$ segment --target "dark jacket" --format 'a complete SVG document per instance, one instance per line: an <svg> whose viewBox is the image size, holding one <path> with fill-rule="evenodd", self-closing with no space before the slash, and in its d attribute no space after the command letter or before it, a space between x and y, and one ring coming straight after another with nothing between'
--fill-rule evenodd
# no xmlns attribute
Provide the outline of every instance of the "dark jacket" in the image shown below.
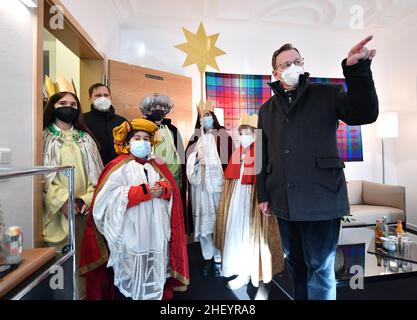
<svg viewBox="0 0 417 320"><path fill-rule="evenodd" d="M325 84L309 84L307 74L300 77L296 98L289 108L284 98L285 94L278 81L270 84L274 94L260 109L258 128L262 130L262 143L257 143L257 158L261 166L260 172L257 176L257 193L259 203L269 201L272 213L282 218L294 221L314 221L335 219L341 217L349 212L346 182L343 170L345 166L339 154L336 135L339 119L350 125L361 125L375 122L378 116L378 100L370 68L371 60L362 61L356 65L347 67L345 58L342 65L348 91L343 93L341 86Z"/></svg>
<svg viewBox="0 0 417 320"><path fill-rule="evenodd" d="M109 111L105 112L102 112L95 109L94 106L91 106L91 111L84 114L84 122L100 145L100 154L104 165L105 165L118 156L114 150L114 146L113 129L123 123L126 119L120 116L115 114L115 110L113 106L110 107Z"/></svg>

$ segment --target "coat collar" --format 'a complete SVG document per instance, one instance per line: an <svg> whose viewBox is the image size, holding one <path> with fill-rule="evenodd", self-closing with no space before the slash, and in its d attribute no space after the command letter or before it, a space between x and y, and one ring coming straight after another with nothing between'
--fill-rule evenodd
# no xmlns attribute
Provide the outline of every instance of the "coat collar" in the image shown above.
<svg viewBox="0 0 417 320"><path fill-rule="evenodd" d="M309 78L309 73L305 73L301 75L300 74L299 83L296 89L297 90L297 94L296 98L286 113L289 113L296 106L300 99L303 95L306 89L309 85L310 84L308 80ZM284 103L286 103L283 98L285 94L285 90L282 87L279 80L268 84L271 88L275 95Z"/></svg>
<svg viewBox="0 0 417 320"><path fill-rule="evenodd" d="M112 116L115 114L115 110L113 106L110 106L109 110L104 112L98 110L93 106L95 105L91 105L90 108L91 108L91 112L96 115L99 116L107 117Z"/></svg>
<svg viewBox="0 0 417 320"><path fill-rule="evenodd" d="M268 83L275 95L276 94L281 94L285 93L285 90L282 88L281 83L279 80L274 82ZM297 90L299 90L303 88L304 87L308 86L309 82L308 81L310 73L305 73L301 75L300 76L299 81L299 85L297 86Z"/></svg>

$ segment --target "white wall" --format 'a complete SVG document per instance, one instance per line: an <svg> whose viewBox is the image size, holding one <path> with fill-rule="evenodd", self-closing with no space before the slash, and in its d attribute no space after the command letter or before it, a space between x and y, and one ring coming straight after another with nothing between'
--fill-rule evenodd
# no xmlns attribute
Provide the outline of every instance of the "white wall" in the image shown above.
<svg viewBox="0 0 417 320"><path fill-rule="evenodd" d="M34 56L33 47L34 19L33 12L17 0L3 1L0 8L0 93L0 147L12 148L12 167L28 167L34 164L34 152L33 148L34 142L33 130L34 112ZM17 225L23 227L25 246L31 246L33 235L33 193L31 179L21 178L7 182L0 182L0 198L5 216L6 226Z"/></svg>
<svg viewBox="0 0 417 320"><path fill-rule="evenodd" d="M417 14L409 15L408 19L397 25L395 29L385 33L385 42L384 50L380 52L380 58L384 63L384 89L381 95L381 109L384 111L396 111L399 115L399 137L385 140L385 151L387 183L405 185L407 194L406 196L407 206L407 225L417 230L417 149L417 55L417 44L415 40L415 36L417 32Z"/></svg>
<svg viewBox="0 0 417 320"><path fill-rule="evenodd" d="M120 31L118 23L116 20L116 13L112 5L111 1L107 0L93 1L89 0L85 1L75 0L61 0L62 4L66 7L73 17L79 22L96 44L98 49L104 53L108 59L118 59L120 55L119 53L120 43Z"/></svg>

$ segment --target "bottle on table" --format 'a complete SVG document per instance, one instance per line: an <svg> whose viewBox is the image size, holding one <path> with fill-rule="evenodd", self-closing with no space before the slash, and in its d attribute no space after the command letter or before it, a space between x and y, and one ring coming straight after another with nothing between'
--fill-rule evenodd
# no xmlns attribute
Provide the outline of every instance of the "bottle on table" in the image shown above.
<svg viewBox="0 0 417 320"><path fill-rule="evenodd" d="M402 252L404 248L404 240L406 240L407 236L403 228L402 221L403 220L398 220L397 222L396 231L398 247L399 251Z"/></svg>
<svg viewBox="0 0 417 320"><path fill-rule="evenodd" d="M399 234L403 234L405 233L403 229L402 220L398 220L397 222L396 231L397 237Z"/></svg>
<svg viewBox="0 0 417 320"><path fill-rule="evenodd" d="M384 216L382 218L382 233L384 237L388 237L389 235L389 228L387 222L387 218L388 217Z"/></svg>
<svg viewBox="0 0 417 320"><path fill-rule="evenodd" d="M378 219L376 220L375 233L375 241L377 244L381 244L382 242L383 241L379 238L382 236L383 236L382 223L380 219Z"/></svg>

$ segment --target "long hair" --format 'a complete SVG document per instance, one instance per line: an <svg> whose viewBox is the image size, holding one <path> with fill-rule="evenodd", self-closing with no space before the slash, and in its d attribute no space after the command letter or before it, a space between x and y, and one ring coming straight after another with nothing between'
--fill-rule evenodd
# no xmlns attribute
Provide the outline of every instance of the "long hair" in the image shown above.
<svg viewBox="0 0 417 320"><path fill-rule="evenodd" d="M219 130L220 129L225 127L221 126L214 112L210 111L209 111L214 120L213 125L213 129ZM199 114L196 120L195 129L201 129L200 118L200 114ZM204 129L205 131L207 130L205 129Z"/></svg>
<svg viewBox="0 0 417 320"><path fill-rule="evenodd" d="M193 134L190 138L189 142L186 148L186 156L188 159L188 153L189 149L193 144L197 142L201 135L201 134L200 113L197 117L197 118L195 126L195 130ZM220 124L214 112L210 111L209 111L211 115L213 118L213 129L217 130L218 131L221 129L225 129L225 127L220 125ZM205 133L208 130L204 129Z"/></svg>
<svg viewBox="0 0 417 320"><path fill-rule="evenodd" d="M76 95L70 92L59 92L50 97L45 107L43 118L43 127L46 128L55 121L55 117L53 113L55 104L67 95L71 95L77 102L78 114L77 118L71 123L75 129L90 133L88 129L84 123L83 118L80 101Z"/></svg>
<svg viewBox="0 0 417 320"><path fill-rule="evenodd" d="M77 118L72 122L73 128L88 133L92 138L95 142L100 151L101 147L97 140L85 124L83 120L83 115L82 111L81 104L77 96L71 92L59 92L50 97L46 105L44 110L43 121L43 129L47 128L51 124L55 122L55 117L53 113L54 107L57 102L67 95L71 95L77 102L78 114Z"/></svg>

